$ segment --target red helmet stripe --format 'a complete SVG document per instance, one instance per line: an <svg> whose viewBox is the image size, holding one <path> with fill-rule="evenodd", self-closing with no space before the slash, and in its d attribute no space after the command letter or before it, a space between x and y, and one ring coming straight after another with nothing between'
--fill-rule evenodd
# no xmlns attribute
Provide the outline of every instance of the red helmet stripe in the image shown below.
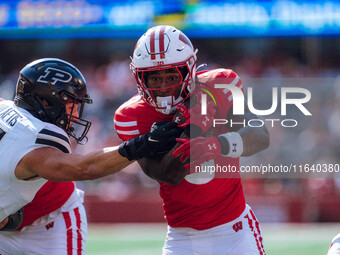
<svg viewBox="0 0 340 255"><path fill-rule="evenodd" d="M152 32L150 36L150 48L151 60L155 60L155 30L153 31Z"/></svg>
<svg viewBox="0 0 340 255"><path fill-rule="evenodd" d="M160 52L164 52L165 48L164 50L164 36L165 26L162 26L159 33L159 50ZM165 54L163 53L161 53L160 56L161 59L164 59L165 58Z"/></svg>

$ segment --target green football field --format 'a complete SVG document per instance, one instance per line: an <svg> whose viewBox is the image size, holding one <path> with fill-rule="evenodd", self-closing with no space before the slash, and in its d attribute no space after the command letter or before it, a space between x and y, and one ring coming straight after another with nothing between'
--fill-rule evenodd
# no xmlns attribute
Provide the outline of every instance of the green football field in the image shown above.
<svg viewBox="0 0 340 255"><path fill-rule="evenodd" d="M160 255L166 231L166 225L162 224L131 224L93 225L89 225L89 231L87 247L87 255ZM327 224L262 224L262 228L264 237L264 243L267 255L326 255L331 240L336 234L340 232L340 224L331 223Z"/></svg>

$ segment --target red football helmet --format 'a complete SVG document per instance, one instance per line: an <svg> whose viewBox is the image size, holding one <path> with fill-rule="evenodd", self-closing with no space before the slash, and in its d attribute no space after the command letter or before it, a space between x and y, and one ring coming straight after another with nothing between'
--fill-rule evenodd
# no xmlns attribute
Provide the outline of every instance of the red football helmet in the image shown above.
<svg viewBox="0 0 340 255"><path fill-rule="evenodd" d="M135 48L130 66L137 82L138 91L145 101L164 114L169 114L174 113L177 105L181 103L189 97L195 86L196 56L196 51L186 35L179 30L172 26L161 25L149 29L138 41ZM165 70L174 69L179 73L181 80L178 84L172 85L165 88L148 88L146 81L148 72ZM171 90L171 95L163 97L153 95L154 91L163 89ZM181 85L180 94L176 99L174 95L174 88Z"/></svg>

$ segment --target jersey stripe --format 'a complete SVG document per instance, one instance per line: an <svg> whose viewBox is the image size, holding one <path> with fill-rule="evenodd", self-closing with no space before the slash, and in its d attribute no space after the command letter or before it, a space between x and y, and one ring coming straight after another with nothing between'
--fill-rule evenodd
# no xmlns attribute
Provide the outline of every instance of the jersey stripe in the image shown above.
<svg viewBox="0 0 340 255"><path fill-rule="evenodd" d="M114 120L114 124L119 127L128 127L137 126L137 121L123 122L118 121Z"/></svg>
<svg viewBox="0 0 340 255"><path fill-rule="evenodd" d="M231 85L235 86L237 84L240 79L241 78L237 75L235 78L230 84Z"/></svg>
<svg viewBox="0 0 340 255"><path fill-rule="evenodd" d="M70 153L72 151L71 148L70 142L68 137L61 133L56 132L45 128L46 129L43 129L38 133L37 138L35 143L38 144L42 144L51 146L56 148L66 153Z"/></svg>
<svg viewBox="0 0 340 255"><path fill-rule="evenodd" d="M137 128L137 130L127 131L116 130L116 131L118 134L129 135L136 135L140 134L140 132Z"/></svg>
<svg viewBox="0 0 340 255"><path fill-rule="evenodd" d="M63 216L64 218L65 224L67 231L67 255L72 255L73 252L72 251L73 247L72 242L72 235L71 220L69 212L63 212Z"/></svg>
<svg viewBox="0 0 340 255"><path fill-rule="evenodd" d="M260 232L256 232L254 226L255 225L256 225L257 220L252 217L253 216L248 214L244 217L249 220L248 221L248 222L250 230L253 232L254 237L258 250L260 254L261 255L266 255L264 250L262 241L262 237Z"/></svg>
<svg viewBox="0 0 340 255"><path fill-rule="evenodd" d="M255 215L251 209L249 210L252 217L255 222L255 224L257 231L259 235L259 241L263 252L265 253L263 245L263 241L262 234L259 223Z"/></svg>
<svg viewBox="0 0 340 255"><path fill-rule="evenodd" d="M81 229L81 217L79 211L79 207L78 207L74 209L74 213L76 218L77 234L77 255L82 255L82 242L83 238L80 231Z"/></svg>
<svg viewBox="0 0 340 255"><path fill-rule="evenodd" d="M65 153L70 153L70 150L69 152L68 148L61 144L54 141L49 140L40 138L37 138L35 142L36 144L47 145L58 149L64 152Z"/></svg>
<svg viewBox="0 0 340 255"><path fill-rule="evenodd" d="M57 137L65 141L69 144L70 144L69 142L69 138L66 136L56 132L46 129L42 129L39 133L40 134L44 134Z"/></svg>
<svg viewBox="0 0 340 255"><path fill-rule="evenodd" d="M240 77L238 76L237 75L231 83L225 83L225 84L234 86L240 81ZM232 93L229 91L230 90L226 88L222 91L226 94L229 92Z"/></svg>

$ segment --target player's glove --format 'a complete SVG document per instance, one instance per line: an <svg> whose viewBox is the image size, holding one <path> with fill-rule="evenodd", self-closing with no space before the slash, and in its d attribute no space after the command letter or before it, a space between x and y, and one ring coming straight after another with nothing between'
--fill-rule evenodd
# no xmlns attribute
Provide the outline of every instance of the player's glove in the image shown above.
<svg viewBox="0 0 340 255"><path fill-rule="evenodd" d="M200 165L200 164L210 160L221 154L222 149L218 138L214 137L199 137L192 139L184 139L180 138L176 139L178 142L182 143L172 154L175 158L181 154L180 161L184 163L190 156L190 163L184 165L185 169L189 169L195 165Z"/></svg>
<svg viewBox="0 0 340 255"><path fill-rule="evenodd" d="M176 142L176 138L180 137L180 136L184 129L178 127L177 123L173 122L159 121L161 122L156 122L152 125L151 129L147 134L139 136L130 140L126 141L120 145L118 150L121 155L131 160L137 160L146 157L152 158L158 154L164 153L168 151L175 146Z"/></svg>
<svg viewBox="0 0 340 255"><path fill-rule="evenodd" d="M8 231L15 230L19 227L22 222L23 218L23 208L21 208L15 213L8 216L8 221L6 225L1 229L0 230L1 231Z"/></svg>
<svg viewBox="0 0 340 255"><path fill-rule="evenodd" d="M185 128L185 133L189 136L193 138L204 134L211 128L214 118L216 114L216 108L213 101L209 101L207 104L207 114L202 116L201 111L201 102L200 97L201 93L197 93L194 95L198 97L197 104L190 109L186 107L183 105L178 105L176 110L180 111L185 118L186 120L185 122L179 125L179 127L181 127Z"/></svg>
<svg viewBox="0 0 340 255"><path fill-rule="evenodd" d="M243 152L243 142L242 138L240 134L236 132L228 132L230 133L221 134L217 137L199 137L191 139L175 139L182 144L172 154L175 158L181 154L180 161L184 163L190 156L191 164L186 164L185 167L187 170L193 166L201 165L199 164L209 161L219 155L222 155L228 157L237 158L241 156Z"/></svg>

